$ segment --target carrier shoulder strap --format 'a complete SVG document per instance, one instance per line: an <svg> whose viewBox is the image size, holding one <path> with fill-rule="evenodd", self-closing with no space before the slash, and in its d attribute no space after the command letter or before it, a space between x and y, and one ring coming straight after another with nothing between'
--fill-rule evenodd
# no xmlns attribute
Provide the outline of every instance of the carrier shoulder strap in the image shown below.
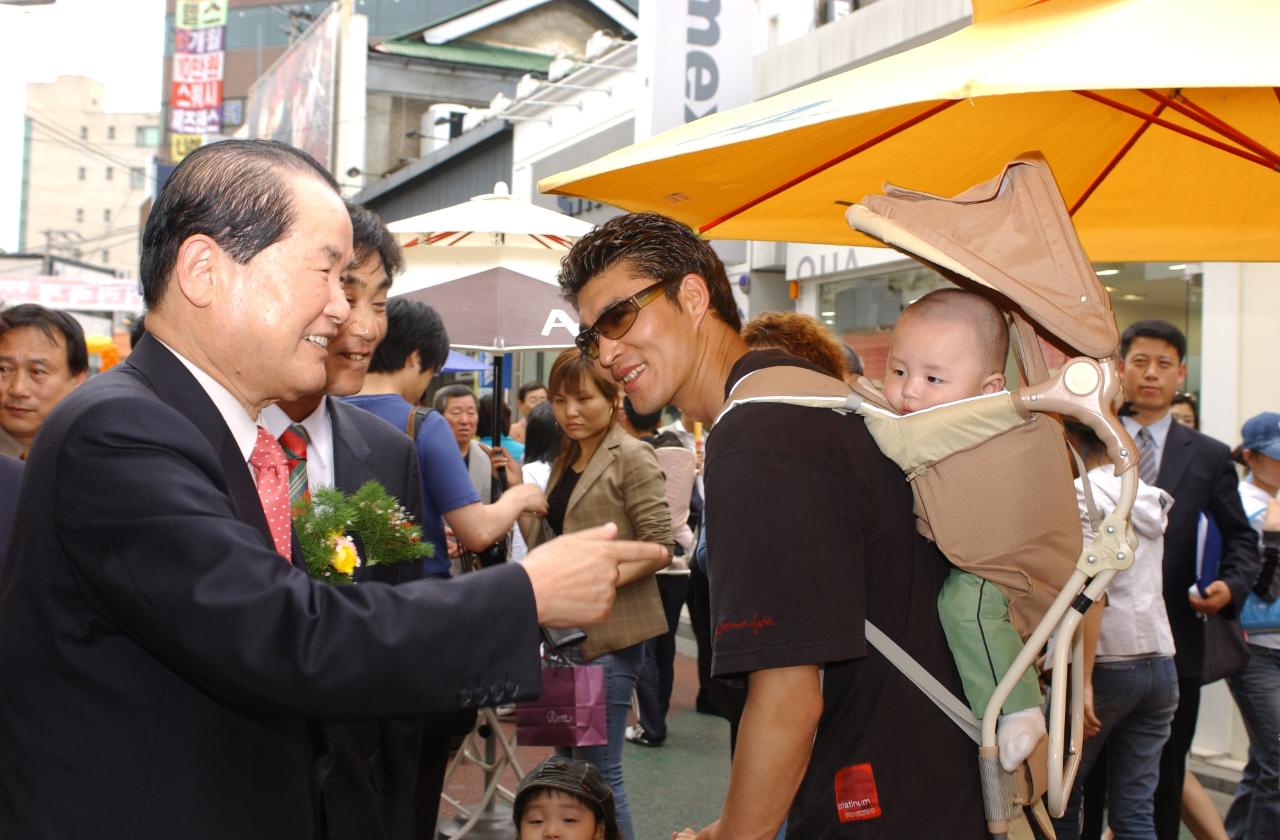
<svg viewBox="0 0 1280 840"><path fill-rule="evenodd" d="M853 412L863 399L853 392L846 383L827 374L795 366L786 365L765 368L749 373L737 382L716 417L716 423L730 410L739 405L756 402L781 403Z"/></svg>
<svg viewBox="0 0 1280 840"><path fill-rule="evenodd" d="M866 639L918 688L965 733L976 743L981 744L981 725L968 706L958 698L908 653L868 620L865 624Z"/></svg>
<svg viewBox="0 0 1280 840"><path fill-rule="evenodd" d="M416 406L409 414L406 421L406 432L410 439L416 441L417 433L425 419L432 409L420 406Z"/></svg>

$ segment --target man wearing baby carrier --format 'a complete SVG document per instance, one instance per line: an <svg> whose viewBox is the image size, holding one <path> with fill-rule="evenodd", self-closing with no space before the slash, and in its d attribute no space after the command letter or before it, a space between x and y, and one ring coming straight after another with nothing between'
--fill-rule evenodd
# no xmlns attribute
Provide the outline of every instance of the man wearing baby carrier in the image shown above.
<svg viewBox="0 0 1280 840"><path fill-rule="evenodd" d="M934 546L916 534L910 491L897 467L881 454L858 416L777 403L744 404L718 420L707 442L705 482L715 677L745 681L748 689L725 806L718 822L682 838L771 837L786 819L788 838L983 837L984 831L980 786L970 741L919 689L866 642L864 624L870 620L955 693L961 686L938 619L937 597L949 567ZM691 418L716 421L731 388L749 373L778 365L817 369L779 350L750 351L739 336L740 320L722 264L708 245L684 225L655 214L620 215L578 241L562 264L559 284L582 318L578 347L620 383L638 411L654 411L672 402Z"/></svg>

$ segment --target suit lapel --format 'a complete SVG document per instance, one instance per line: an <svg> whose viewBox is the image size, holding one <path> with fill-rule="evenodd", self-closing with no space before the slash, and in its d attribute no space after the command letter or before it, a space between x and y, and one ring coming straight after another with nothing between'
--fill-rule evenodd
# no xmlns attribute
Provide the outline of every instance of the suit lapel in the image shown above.
<svg viewBox="0 0 1280 840"><path fill-rule="evenodd" d="M365 483L376 478L368 468L370 453L367 443L350 421L347 411L356 410L341 404L338 399L330 398L326 400L332 427L333 457L335 487L347 494L354 493Z"/></svg>
<svg viewBox="0 0 1280 840"><path fill-rule="evenodd" d="M596 452L591 459L574 489L566 508L566 516L577 504L595 481L605 472L616 457L620 440L619 436L626 433L616 423L605 436Z"/></svg>
<svg viewBox="0 0 1280 840"><path fill-rule="evenodd" d="M274 550L274 544L253 479L239 447L218 410L201 386L177 357L150 335L145 335L124 363L136 369L149 381L158 397L190 420L208 440L218 457L229 495L242 521L252 525L261 533L267 546Z"/></svg>
<svg viewBox="0 0 1280 840"><path fill-rule="evenodd" d="M1192 433L1175 421L1171 423L1166 439L1159 473L1156 482L1159 487L1169 492L1176 497L1175 491L1191 459L1191 446L1194 437Z"/></svg>

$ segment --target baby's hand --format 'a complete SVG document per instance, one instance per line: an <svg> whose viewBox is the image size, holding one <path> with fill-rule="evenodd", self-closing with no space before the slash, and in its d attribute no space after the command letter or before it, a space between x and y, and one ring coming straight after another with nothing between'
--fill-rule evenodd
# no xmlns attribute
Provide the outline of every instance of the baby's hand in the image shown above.
<svg viewBox="0 0 1280 840"><path fill-rule="evenodd" d="M696 840L696 833L692 828L687 828L679 832L672 832L672 840Z"/></svg>

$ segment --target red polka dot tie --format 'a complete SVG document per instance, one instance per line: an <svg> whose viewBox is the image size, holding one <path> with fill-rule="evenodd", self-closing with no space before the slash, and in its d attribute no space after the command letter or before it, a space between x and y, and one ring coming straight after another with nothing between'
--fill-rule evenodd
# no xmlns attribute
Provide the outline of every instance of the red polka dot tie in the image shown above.
<svg viewBox="0 0 1280 840"><path fill-rule="evenodd" d="M259 497L277 551L287 561L291 560L292 528L291 521L288 468L284 453L277 441L265 428L258 426L257 437L249 462L255 473Z"/></svg>

